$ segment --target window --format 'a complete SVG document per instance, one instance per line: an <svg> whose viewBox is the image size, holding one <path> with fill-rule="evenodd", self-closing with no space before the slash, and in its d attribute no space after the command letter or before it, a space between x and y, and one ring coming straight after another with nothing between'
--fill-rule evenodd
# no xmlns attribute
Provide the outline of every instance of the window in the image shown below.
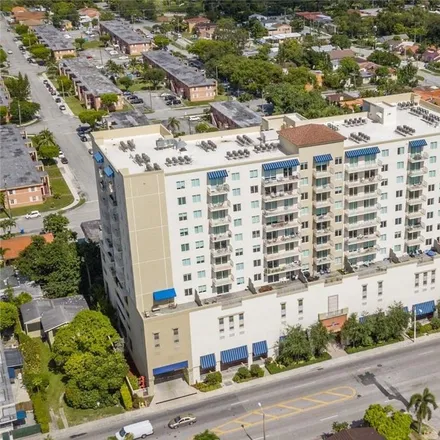
<svg viewBox="0 0 440 440"><path fill-rule="evenodd" d="M234 316L229 316L229 330L232 331L234 330Z"/></svg>
<svg viewBox="0 0 440 440"><path fill-rule="evenodd" d="M302 235L301 237L301 241L302 243L306 243L309 242L309 236L306 236Z"/></svg>
<svg viewBox="0 0 440 440"><path fill-rule="evenodd" d="M261 246L259 245L254 245L253 248L253 252L256 253L257 253L261 251Z"/></svg>
<svg viewBox="0 0 440 440"><path fill-rule="evenodd" d="M308 250L303 250L301 253L302 257L305 258L309 257L310 255L310 251Z"/></svg>
<svg viewBox="0 0 440 440"><path fill-rule="evenodd" d="M342 264L342 257L336 257L335 260L335 264L338 265Z"/></svg>
<svg viewBox="0 0 440 440"><path fill-rule="evenodd" d="M389 151L388 149L385 149L381 150L381 153L382 157L388 157L389 155Z"/></svg>
<svg viewBox="0 0 440 440"><path fill-rule="evenodd" d="M250 170L250 178L258 178L258 170Z"/></svg>
<svg viewBox="0 0 440 440"><path fill-rule="evenodd" d="M398 205L395 205L395 211L402 211L402 206L404 205L400 204L396 204Z"/></svg>
<svg viewBox="0 0 440 440"><path fill-rule="evenodd" d="M433 211L429 211L431 212L427 212L427 217L428 219L432 219L434 214Z"/></svg>
<svg viewBox="0 0 440 440"><path fill-rule="evenodd" d="M237 256L242 256L243 254L243 249L241 248L237 248L235 254Z"/></svg>
<svg viewBox="0 0 440 440"><path fill-rule="evenodd" d="M253 261L253 265L254 267L258 267L261 266L261 261L262 260L258 259Z"/></svg>
<svg viewBox="0 0 440 440"><path fill-rule="evenodd" d="M244 326L244 313L240 313L239 316L239 328L243 328Z"/></svg>
<svg viewBox="0 0 440 440"><path fill-rule="evenodd" d="M187 243L183 244L181 244L181 250L182 252L186 252L189 251L190 247L191 246Z"/></svg>
<svg viewBox="0 0 440 440"><path fill-rule="evenodd" d="M302 192L301 195L301 200L308 200L308 194L309 196L308 192Z"/></svg>
<svg viewBox="0 0 440 440"><path fill-rule="evenodd" d="M388 193L382 193L381 196L381 200L387 200L388 198Z"/></svg>
<svg viewBox="0 0 440 440"><path fill-rule="evenodd" d="M238 219L234 219L234 227L238 227L242 226L242 219L240 218Z"/></svg>
<svg viewBox="0 0 440 440"><path fill-rule="evenodd" d="M336 172L335 175L335 180L342 180L343 177L343 173L341 172Z"/></svg>
<svg viewBox="0 0 440 440"><path fill-rule="evenodd" d="M386 241L387 237L387 235L386 234L382 234L380 237L381 242L382 241Z"/></svg>
<svg viewBox="0 0 440 440"><path fill-rule="evenodd" d="M177 181L176 183L177 189L185 189L185 181Z"/></svg>
<svg viewBox="0 0 440 440"><path fill-rule="evenodd" d="M234 204L233 207L233 211L236 212L240 212L241 210L241 204Z"/></svg>
<svg viewBox="0 0 440 440"><path fill-rule="evenodd" d="M430 198L427 200L427 204L429 205L433 205L434 203L434 198Z"/></svg>
<svg viewBox="0 0 440 440"><path fill-rule="evenodd" d="M401 237L401 232L395 232L394 237L396 239L400 239Z"/></svg>
<svg viewBox="0 0 440 440"><path fill-rule="evenodd" d="M310 226L309 225L308 221L303 222L301 223L301 227L302 229L306 229Z"/></svg>
<svg viewBox="0 0 440 440"><path fill-rule="evenodd" d="M342 215L336 215L335 218L335 222L337 223L342 222Z"/></svg>
<svg viewBox="0 0 440 440"><path fill-rule="evenodd" d="M206 285L200 285L202 286L198 286L198 292L201 293L206 293L207 290Z"/></svg>
<svg viewBox="0 0 440 440"><path fill-rule="evenodd" d="M298 299L298 314L303 314L303 299Z"/></svg>
<svg viewBox="0 0 440 440"><path fill-rule="evenodd" d="M195 219L203 217L202 216L202 211L200 210L195 210L197 211L193 211L193 215Z"/></svg>
<svg viewBox="0 0 440 440"><path fill-rule="evenodd" d="M342 231L340 228L339 230L335 230L335 235L336 237L341 236L342 236Z"/></svg>
<svg viewBox="0 0 440 440"><path fill-rule="evenodd" d="M419 282L420 274L415 274L415 286L416 288L419 287Z"/></svg>
<svg viewBox="0 0 440 440"><path fill-rule="evenodd" d="M434 184L430 184L429 186L428 184L428 192L431 192L435 190L435 186Z"/></svg>
<svg viewBox="0 0 440 440"><path fill-rule="evenodd" d="M383 179L381 182L381 186L388 186L388 179Z"/></svg>
<svg viewBox="0 0 440 440"><path fill-rule="evenodd" d="M250 189L251 194L257 194L259 193L258 186L254 185L256 186L251 186Z"/></svg>
<svg viewBox="0 0 440 440"><path fill-rule="evenodd" d="M240 180L240 174L237 172L233 173L232 174L232 179L233 181L237 181Z"/></svg>
<svg viewBox="0 0 440 440"><path fill-rule="evenodd" d="M401 225L402 223L402 218L396 218L395 221L395 225Z"/></svg>
<svg viewBox="0 0 440 440"><path fill-rule="evenodd" d="M403 192L402 190L398 190L397 192L396 190L396 198L402 197L403 196Z"/></svg>
<svg viewBox="0 0 440 440"><path fill-rule="evenodd" d="M362 300L366 300L367 298L367 285L362 285Z"/></svg>
<svg viewBox="0 0 440 440"><path fill-rule="evenodd" d="M383 172L387 172L388 170L388 164L386 164L382 166L381 171Z"/></svg>
<svg viewBox="0 0 440 440"><path fill-rule="evenodd" d="M224 333L224 318L219 318L219 331L220 333Z"/></svg>
<svg viewBox="0 0 440 440"><path fill-rule="evenodd" d="M236 266L236 270L244 270L244 263L237 263Z"/></svg>
<svg viewBox="0 0 440 440"><path fill-rule="evenodd" d="M153 333L154 345L155 348L159 348L160 346L160 338L159 333Z"/></svg>
<svg viewBox="0 0 440 440"><path fill-rule="evenodd" d="M252 216L252 223L255 224L260 223L260 216L256 215L258 216Z"/></svg>
<svg viewBox="0 0 440 440"><path fill-rule="evenodd" d="M193 292L193 289L191 288L186 288L188 289L184 289L184 295L187 296L192 296Z"/></svg>
<svg viewBox="0 0 440 440"><path fill-rule="evenodd" d="M201 195L199 194L195 194L197 195L193 195L192 198L193 203L196 203L201 202Z"/></svg>
<svg viewBox="0 0 440 440"><path fill-rule="evenodd" d="M426 226L426 232L432 232L433 230L433 225L430 225ZM430 244L429 242L428 244Z"/></svg>
<svg viewBox="0 0 440 440"><path fill-rule="evenodd" d="M403 147L399 147L397 151L398 156L399 155L403 155L405 152L405 148Z"/></svg>
<svg viewBox="0 0 440 440"><path fill-rule="evenodd" d="M342 163L342 157L335 157L334 161L335 165L341 165Z"/></svg>
<svg viewBox="0 0 440 440"><path fill-rule="evenodd" d="M179 197L178 200L178 205L185 205L186 203L186 197Z"/></svg>
<svg viewBox="0 0 440 440"><path fill-rule="evenodd" d="M434 270L432 271L431 272L431 284L435 284L435 277L436 271Z"/></svg>
<svg viewBox="0 0 440 440"><path fill-rule="evenodd" d="M242 241L243 239L243 234L241 233L239 234L235 234L234 239L235 237L235 241Z"/></svg>
<svg viewBox="0 0 440 440"><path fill-rule="evenodd" d="M258 230L254 231L252 231L252 238L260 238L260 231Z"/></svg>
<svg viewBox="0 0 440 440"><path fill-rule="evenodd" d="M400 252L401 250L401 245L395 245L394 247L394 251L396 252Z"/></svg>
<svg viewBox="0 0 440 440"><path fill-rule="evenodd" d="M195 244L196 249L200 249L204 248L204 241L196 241Z"/></svg>
<svg viewBox="0 0 440 440"><path fill-rule="evenodd" d="M430 149L437 149L437 143L436 141L434 142L430 142Z"/></svg>
<svg viewBox="0 0 440 440"><path fill-rule="evenodd" d="M286 316L286 303L282 303L280 304L281 310L281 318L285 318Z"/></svg>
<svg viewBox="0 0 440 440"><path fill-rule="evenodd" d="M188 228L181 228L180 231L180 236L188 236L189 232L188 233Z"/></svg>
<svg viewBox="0 0 440 440"><path fill-rule="evenodd" d="M336 201L334 204L334 208L337 209L342 209L342 201Z"/></svg>
<svg viewBox="0 0 440 440"><path fill-rule="evenodd" d="M191 182L191 186L194 187L199 187L200 185L200 179L196 178L198 179L192 179Z"/></svg>
<svg viewBox="0 0 440 440"><path fill-rule="evenodd" d="M300 216L305 216L309 214L309 207L304 207L300 209Z"/></svg>
<svg viewBox="0 0 440 440"><path fill-rule="evenodd" d="M429 159L429 163L434 164L436 163L436 156L430 156Z"/></svg>
<svg viewBox="0 0 440 440"><path fill-rule="evenodd" d="M179 343L179 330L178 328L174 328L173 331L173 337L174 343Z"/></svg>
<svg viewBox="0 0 440 440"><path fill-rule="evenodd" d="M192 279L192 278L191 274L184 274L183 277L184 282L191 281Z"/></svg>
<svg viewBox="0 0 440 440"><path fill-rule="evenodd" d="M197 274L197 276L199 279L207 277L206 276L206 271L204 270L200 271L198 271Z"/></svg>
<svg viewBox="0 0 440 440"><path fill-rule="evenodd" d="M303 186L307 186L308 184L308 178L306 177L302 178L300 180L300 185Z"/></svg>
<svg viewBox="0 0 440 440"><path fill-rule="evenodd" d="M182 262L182 266L189 266L191 265L191 261L190 258L185 258L187 259L183 259Z"/></svg>
<svg viewBox="0 0 440 440"><path fill-rule="evenodd" d="M335 246L335 250L338 251L342 250L342 243L336 243Z"/></svg>
<svg viewBox="0 0 440 440"><path fill-rule="evenodd" d="M232 195L235 196L239 196L241 195L241 191L240 188L234 188L232 191Z"/></svg>
<svg viewBox="0 0 440 440"><path fill-rule="evenodd" d="M378 281L378 295L379 297L382 296L383 292L383 281Z"/></svg>
<svg viewBox="0 0 440 440"><path fill-rule="evenodd" d="M254 274L254 281L261 281L262 277L261 274Z"/></svg>
<svg viewBox="0 0 440 440"><path fill-rule="evenodd" d="M335 194L342 194L342 186L337 186L339 187L335 187Z"/></svg>
<svg viewBox="0 0 440 440"><path fill-rule="evenodd" d="M397 161L397 169L403 169L404 167L404 163L403 161L399 161L398 163Z"/></svg>
<svg viewBox="0 0 440 440"><path fill-rule="evenodd" d="M259 201L257 200L255 201L251 201L251 207L252 209L256 209L259 208Z"/></svg>
<svg viewBox="0 0 440 440"><path fill-rule="evenodd" d="M381 211L380 209L381 214L386 214L387 212L387 207L381 207Z"/></svg>
<svg viewBox="0 0 440 440"><path fill-rule="evenodd" d="M205 262L205 257L203 256L197 256L196 259L196 264L201 264Z"/></svg>
<svg viewBox="0 0 440 440"><path fill-rule="evenodd" d="M197 226L194 227L194 231L197 235L197 233L202 233L203 231L203 226L201 225Z"/></svg>
<svg viewBox="0 0 440 440"><path fill-rule="evenodd" d="M187 213L179 213L178 218L179 216L179 221L186 221L187 219Z"/></svg>
<svg viewBox="0 0 440 440"><path fill-rule="evenodd" d="M404 176L397 176L396 179L396 183L403 183L404 181Z"/></svg>
<svg viewBox="0 0 440 440"><path fill-rule="evenodd" d="M300 165L300 170L307 170L308 168L308 163L306 162L302 162Z"/></svg>
<svg viewBox="0 0 440 440"><path fill-rule="evenodd" d="M436 172L435 170L431 170L430 172L429 170L429 177L436 177Z"/></svg>
<svg viewBox="0 0 440 440"><path fill-rule="evenodd" d="M386 227L387 227L387 221L381 221L380 226L381 228Z"/></svg>
<svg viewBox="0 0 440 440"><path fill-rule="evenodd" d="M245 280L244 277L237 277L237 284L240 285L244 284Z"/></svg>

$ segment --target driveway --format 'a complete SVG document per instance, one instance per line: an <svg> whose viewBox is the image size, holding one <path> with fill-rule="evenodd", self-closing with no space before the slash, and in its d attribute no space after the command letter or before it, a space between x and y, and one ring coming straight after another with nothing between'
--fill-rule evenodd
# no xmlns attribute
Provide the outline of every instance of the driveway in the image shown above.
<svg viewBox="0 0 440 440"><path fill-rule="evenodd" d="M183 378L178 378L161 383L155 385L155 389L154 400L156 404L162 403L188 396L193 395L197 393L196 389L188 385Z"/></svg>

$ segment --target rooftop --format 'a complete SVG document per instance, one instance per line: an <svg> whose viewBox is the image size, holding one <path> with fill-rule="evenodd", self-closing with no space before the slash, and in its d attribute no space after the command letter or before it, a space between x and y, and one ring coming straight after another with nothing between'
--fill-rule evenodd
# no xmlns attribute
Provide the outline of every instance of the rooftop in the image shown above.
<svg viewBox="0 0 440 440"><path fill-rule="evenodd" d="M133 127L138 126L149 125L150 122L146 115L138 111L132 110L128 111L113 112L111 113L104 119L107 121L109 128L113 129Z"/></svg>
<svg viewBox="0 0 440 440"><path fill-rule="evenodd" d="M81 223L80 226L84 234L86 240L90 242L99 243L101 236L101 220L89 220L91 221L86 221Z"/></svg>
<svg viewBox="0 0 440 440"><path fill-rule="evenodd" d="M42 26L38 26L33 28L34 33L38 36L41 41L50 49L54 51L75 50L75 47L71 41L65 38L61 32L52 25L46 25Z"/></svg>
<svg viewBox="0 0 440 440"><path fill-rule="evenodd" d="M317 124L309 124L280 130L280 136L285 138L290 142L299 147L303 147L340 142L344 141L345 137L325 125Z"/></svg>
<svg viewBox="0 0 440 440"><path fill-rule="evenodd" d="M84 58L73 58L71 59L64 59L59 63L62 65L72 73L85 88L95 96L99 96L106 93L112 93L121 94L121 90L105 76L93 65Z"/></svg>
<svg viewBox="0 0 440 440"><path fill-rule="evenodd" d="M137 44L148 43L148 40L143 36L133 30L129 25L125 24L121 21L115 20L108 21L101 21L100 26L120 39L127 44Z"/></svg>
<svg viewBox="0 0 440 440"><path fill-rule="evenodd" d="M213 86L217 83L214 79L206 78L204 74L197 69L185 65L177 58L165 51L159 50L155 51L143 52L143 58L151 61L156 64L165 71L165 72L174 77L189 87L206 86Z"/></svg>
<svg viewBox="0 0 440 440"><path fill-rule="evenodd" d="M212 108L234 122L239 128L243 128L253 126L260 126L262 121L262 117L243 104L237 101L223 101L221 102L214 102L210 104Z"/></svg>
<svg viewBox="0 0 440 440"><path fill-rule="evenodd" d="M8 372L8 368L4 351L3 343L4 342L0 341L0 425L11 423L17 419L16 412L15 404L13 394Z"/></svg>
<svg viewBox="0 0 440 440"><path fill-rule="evenodd" d="M9 189L42 184L41 183L42 172L38 171L35 163L30 156L32 149L26 146L19 129L11 125L2 125L0 128L0 161L1 165L0 178L0 190L6 187Z"/></svg>
<svg viewBox="0 0 440 440"><path fill-rule="evenodd" d="M329 52L328 51L329 55L331 61L338 60L345 58L354 58L355 56L355 52L350 49L337 49Z"/></svg>
<svg viewBox="0 0 440 440"><path fill-rule="evenodd" d="M26 249L32 242L32 235L20 235L7 239L1 240L1 247L6 250L6 251L2 259L6 261L16 259L22 251ZM54 238L51 232L46 234L42 235L46 242L51 243Z"/></svg>

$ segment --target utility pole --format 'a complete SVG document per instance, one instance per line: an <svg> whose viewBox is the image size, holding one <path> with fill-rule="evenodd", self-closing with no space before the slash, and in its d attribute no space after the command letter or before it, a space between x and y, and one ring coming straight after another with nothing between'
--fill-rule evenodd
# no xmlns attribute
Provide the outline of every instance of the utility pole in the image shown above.
<svg viewBox="0 0 440 440"><path fill-rule="evenodd" d="M21 105L19 100L17 101L18 105L19 121L19 126L21 127L22 122L21 113Z"/></svg>

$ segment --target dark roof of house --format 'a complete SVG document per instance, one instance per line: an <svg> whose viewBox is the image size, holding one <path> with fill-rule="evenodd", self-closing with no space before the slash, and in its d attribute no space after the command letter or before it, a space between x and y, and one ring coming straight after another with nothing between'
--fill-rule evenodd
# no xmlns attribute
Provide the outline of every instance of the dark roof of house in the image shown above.
<svg viewBox="0 0 440 440"><path fill-rule="evenodd" d="M330 437L331 440L387 440L383 436L378 433L374 428L366 427L362 428L358 428L348 429L335 434Z"/></svg>
<svg viewBox="0 0 440 440"><path fill-rule="evenodd" d="M262 117L241 103L237 101L223 101L219 102L210 103L211 107L235 123L236 126L242 128L261 125Z"/></svg>
<svg viewBox="0 0 440 440"><path fill-rule="evenodd" d="M109 21L101 21L100 26L108 32L111 33L128 45L135 44L145 44L149 42L144 36L134 31L131 27L124 23L120 21L116 20L111 20Z"/></svg>
<svg viewBox="0 0 440 440"><path fill-rule="evenodd" d="M90 242L99 243L101 235L101 220L89 220L91 221L81 222L80 226L84 234L86 240Z"/></svg>
<svg viewBox="0 0 440 440"><path fill-rule="evenodd" d="M8 368L19 368L23 366L23 357L19 349L15 348L5 348L4 352L5 356L6 363Z"/></svg>
<svg viewBox="0 0 440 440"><path fill-rule="evenodd" d="M325 144L340 142L344 141L346 138L323 124L309 124L280 130L279 134L290 142L299 147L304 147Z"/></svg>
<svg viewBox="0 0 440 440"><path fill-rule="evenodd" d="M340 50L338 49L329 52L329 56L331 61L346 58L354 58L355 56L355 52L350 49L344 49Z"/></svg>
<svg viewBox="0 0 440 440"><path fill-rule="evenodd" d="M75 50L75 47L71 41L66 39L63 35L58 29L51 25L46 25L33 28L34 32L38 37L48 48L54 51Z"/></svg>

